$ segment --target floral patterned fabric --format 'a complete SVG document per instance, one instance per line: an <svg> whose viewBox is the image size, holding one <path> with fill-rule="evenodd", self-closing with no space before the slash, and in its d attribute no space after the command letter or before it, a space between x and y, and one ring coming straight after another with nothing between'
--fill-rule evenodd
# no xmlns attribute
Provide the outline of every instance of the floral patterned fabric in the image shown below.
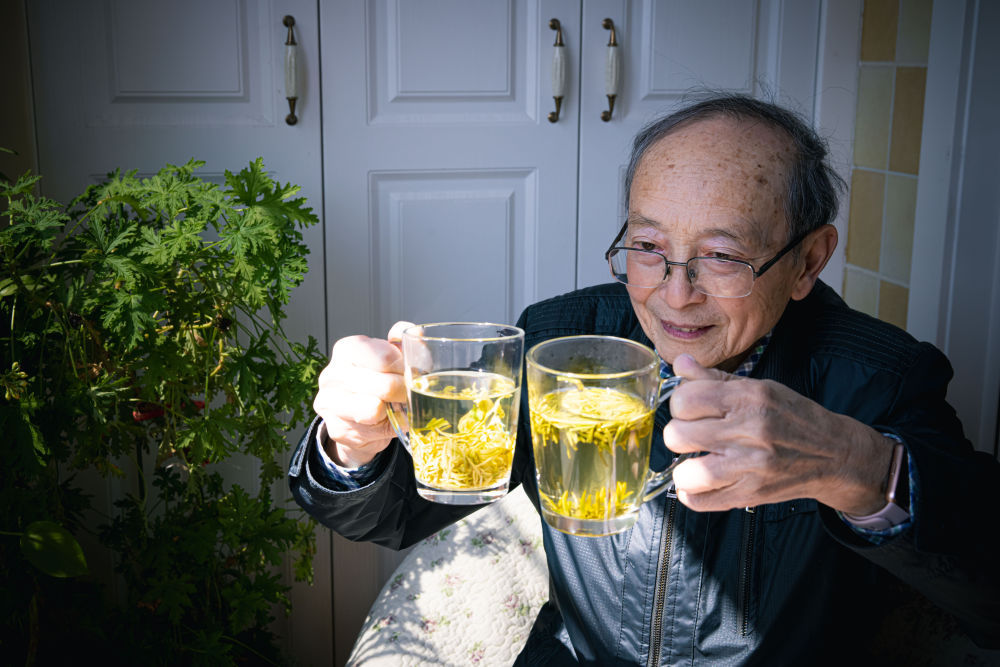
<svg viewBox="0 0 1000 667"><path fill-rule="evenodd" d="M522 648L538 610L548 597L548 580L539 517L521 489L429 537L413 548L380 592L355 643L348 665L510 665Z"/></svg>

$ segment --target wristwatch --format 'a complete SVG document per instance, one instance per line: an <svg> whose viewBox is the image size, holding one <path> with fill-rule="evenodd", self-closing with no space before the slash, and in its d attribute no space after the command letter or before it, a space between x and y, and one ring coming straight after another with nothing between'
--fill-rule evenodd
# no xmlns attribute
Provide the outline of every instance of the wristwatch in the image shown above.
<svg viewBox="0 0 1000 667"><path fill-rule="evenodd" d="M884 531L901 524L910 519L908 493L909 477L906 450L902 443L898 442L895 445L887 477L886 490L887 505L877 512L866 516L857 516L844 513L845 517L856 527L874 531ZM906 475L901 475L904 469L908 471Z"/></svg>

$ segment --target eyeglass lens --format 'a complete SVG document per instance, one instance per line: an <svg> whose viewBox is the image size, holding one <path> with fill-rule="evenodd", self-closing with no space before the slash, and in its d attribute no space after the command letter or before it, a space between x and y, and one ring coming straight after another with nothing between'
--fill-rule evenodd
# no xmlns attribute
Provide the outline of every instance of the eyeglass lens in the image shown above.
<svg viewBox="0 0 1000 667"><path fill-rule="evenodd" d="M752 267L742 262L717 258L698 257L690 259L686 264L686 274L693 288L710 296L731 297L742 297L751 293L754 275ZM674 267L682 268L685 264L675 263L668 264L666 258L658 253L636 249L615 248L609 254L609 260L614 278L620 282L636 287L656 287L666 280L670 269Z"/></svg>

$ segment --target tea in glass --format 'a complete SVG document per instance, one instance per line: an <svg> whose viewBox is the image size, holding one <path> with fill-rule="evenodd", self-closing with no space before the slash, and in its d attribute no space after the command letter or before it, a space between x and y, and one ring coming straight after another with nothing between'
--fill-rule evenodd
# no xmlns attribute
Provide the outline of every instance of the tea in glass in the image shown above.
<svg viewBox="0 0 1000 667"><path fill-rule="evenodd" d="M406 329L401 336L408 405L392 404L387 411L400 440L412 457L417 490L422 497L435 502L462 505L488 503L503 497L507 493L516 438L523 360L524 332L518 328L500 324L455 322L418 325ZM403 431L396 412L407 413L409 433Z"/></svg>
<svg viewBox="0 0 1000 667"><path fill-rule="evenodd" d="M517 397L518 387L511 378L493 373L482 373L471 371L449 371L424 375L414 379L410 387L410 441L415 474L418 483L426 487L451 491L478 491L505 487L509 479L516 435Z"/></svg>
<svg viewBox="0 0 1000 667"><path fill-rule="evenodd" d="M528 389L532 444L542 517L549 526L566 533L585 536L603 536L619 532L634 524L642 503L664 491L669 480L660 473L650 473L649 464L655 410L666 393L659 374L659 359L651 348L631 340L605 336L572 336L547 340L531 348L527 355Z"/></svg>

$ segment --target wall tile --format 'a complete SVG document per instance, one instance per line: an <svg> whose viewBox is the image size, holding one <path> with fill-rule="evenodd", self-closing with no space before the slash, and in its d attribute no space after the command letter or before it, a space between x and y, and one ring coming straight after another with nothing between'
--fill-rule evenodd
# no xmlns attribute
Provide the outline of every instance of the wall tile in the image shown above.
<svg viewBox="0 0 1000 667"><path fill-rule="evenodd" d="M878 316L877 309L879 282L876 277L858 270L848 265L845 274L843 295L847 304L853 308L873 316Z"/></svg>
<svg viewBox="0 0 1000 667"><path fill-rule="evenodd" d="M886 169L889 143L890 113L892 107L893 81L893 68L885 66L862 66L859 73L858 98L855 124L854 165L880 169Z"/></svg>
<svg viewBox="0 0 1000 667"><path fill-rule="evenodd" d="M908 297L908 289L885 281L880 281L878 305L878 318L905 329L907 317Z"/></svg>
<svg viewBox="0 0 1000 667"><path fill-rule="evenodd" d="M899 7L898 0L864 0L861 48L861 61L892 61L895 56Z"/></svg>
<svg viewBox="0 0 1000 667"><path fill-rule="evenodd" d="M932 0L900 0L899 13L899 27L895 58L897 62L909 64L927 64L931 22Z"/></svg>
<svg viewBox="0 0 1000 667"><path fill-rule="evenodd" d="M859 169L855 169L852 173L846 257L846 262L874 271L878 272L882 232L882 219L885 178L883 174Z"/></svg>
<svg viewBox="0 0 1000 667"><path fill-rule="evenodd" d="M879 272L885 277L908 284L910 279L917 186L917 178L890 174L886 181L884 231Z"/></svg>
<svg viewBox="0 0 1000 667"><path fill-rule="evenodd" d="M890 151L889 170L914 174L919 172L919 163L926 78L926 67L899 67L896 71L895 96L892 119L892 135Z"/></svg>

